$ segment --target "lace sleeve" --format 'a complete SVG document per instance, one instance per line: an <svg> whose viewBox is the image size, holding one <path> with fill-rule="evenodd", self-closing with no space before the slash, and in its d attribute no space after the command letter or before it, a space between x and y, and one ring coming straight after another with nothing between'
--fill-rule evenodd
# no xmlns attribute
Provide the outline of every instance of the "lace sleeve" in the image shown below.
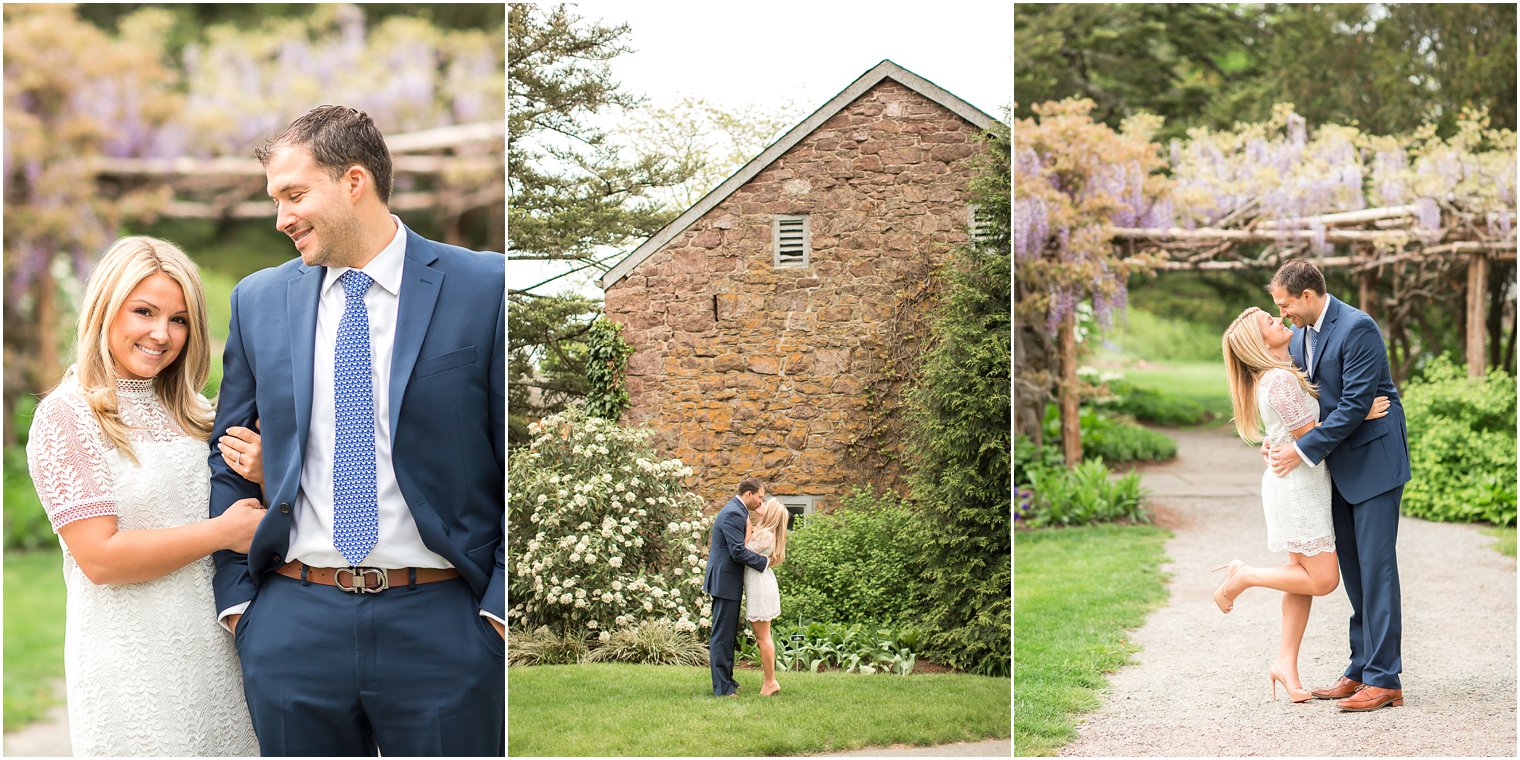
<svg viewBox="0 0 1520 760"><path fill-rule="evenodd" d="M65 525L83 519L117 514L111 487L111 479L98 426L82 397L61 395L56 392L38 405L26 448L30 475L55 532Z"/></svg>
<svg viewBox="0 0 1520 760"><path fill-rule="evenodd" d="M770 556L774 548L775 542L773 533L769 529L760 528L752 531L751 536L747 544L748 548L752 551L763 556Z"/></svg>
<svg viewBox="0 0 1520 760"><path fill-rule="evenodd" d="M1267 389L1268 402L1283 420L1288 430L1293 430L1317 419L1318 409L1316 401L1302 388L1293 374L1282 369L1269 373Z"/></svg>

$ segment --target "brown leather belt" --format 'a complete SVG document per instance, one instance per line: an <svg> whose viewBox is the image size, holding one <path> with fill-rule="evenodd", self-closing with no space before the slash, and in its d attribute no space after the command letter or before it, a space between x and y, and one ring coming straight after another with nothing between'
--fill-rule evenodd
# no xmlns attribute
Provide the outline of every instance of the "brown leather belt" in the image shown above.
<svg viewBox="0 0 1520 760"><path fill-rule="evenodd" d="M297 561L290 561L276 569L277 573L291 578L334 587L357 594L376 593L395 587L404 587L413 582L411 574L415 573L415 584L423 584L437 582L461 577L457 569L410 568L392 569L364 567L342 568L318 568L305 566Z"/></svg>

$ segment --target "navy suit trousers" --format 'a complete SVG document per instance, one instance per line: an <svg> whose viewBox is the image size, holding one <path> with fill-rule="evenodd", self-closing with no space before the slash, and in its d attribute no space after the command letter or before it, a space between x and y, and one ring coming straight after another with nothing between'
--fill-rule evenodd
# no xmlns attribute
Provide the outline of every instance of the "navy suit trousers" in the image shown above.
<svg viewBox="0 0 1520 760"><path fill-rule="evenodd" d="M738 631L739 614L742 602L738 600L712 597L712 630L709 647L710 663L714 696L726 696L737 691L738 685L733 676L735 650Z"/></svg>
<svg viewBox="0 0 1520 760"><path fill-rule="evenodd" d="M476 600L466 582L456 579L359 595L270 573L236 628L235 642L242 664L245 694L263 756L408 756L505 756L504 640L479 613Z"/></svg>
<svg viewBox="0 0 1520 760"><path fill-rule="evenodd" d="M1349 633L1351 659L1344 676L1378 688L1401 689L1401 596L1396 555L1396 544L1402 485L1360 503L1350 504L1332 482L1332 519L1336 537L1337 556L1344 586L1353 607Z"/></svg>

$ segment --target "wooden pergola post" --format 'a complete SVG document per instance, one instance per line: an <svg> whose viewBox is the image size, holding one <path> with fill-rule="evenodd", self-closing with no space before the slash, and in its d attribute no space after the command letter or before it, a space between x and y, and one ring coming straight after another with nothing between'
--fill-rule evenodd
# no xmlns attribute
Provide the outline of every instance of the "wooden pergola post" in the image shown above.
<svg viewBox="0 0 1520 760"><path fill-rule="evenodd" d="M1485 340L1487 331L1486 321L1487 287L1489 262L1486 252L1476 252L1469 255L1467 293L1465 352L1469 377L1483 376L1486 368Z"/></svg>
<svg viewBox="0 0 1520 760"><path fill-rule="evenodd" d="M1360 271L1358 279L1359 289L1358 308L1371 316L1376 320L1378 316L1373 302L1375 277L1374 271L1370 266ZM1353 251L1356 258L1363 264L1371 263L1373 257L1373 251L1366 246L1359 246Z"/></svg>

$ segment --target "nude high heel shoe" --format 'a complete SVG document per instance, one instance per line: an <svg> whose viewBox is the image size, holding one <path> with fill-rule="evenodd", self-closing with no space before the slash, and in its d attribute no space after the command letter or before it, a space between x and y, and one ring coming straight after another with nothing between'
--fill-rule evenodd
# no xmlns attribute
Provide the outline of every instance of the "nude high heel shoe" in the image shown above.
<svg viewBox="0 0 1520 760"><path fill-rule="evenodd" d="M1229 567L1224 579L1216 589L1213 595L1214 600L1221 611L1227 614L1233 609L1233 598L1224 594L1224 589L1234 575L1245 563L1240 560L1233 560L1228 563L1211 569L1212 573Z"/></svg>
<svg viewBox="0 0 1520 760"><path fill-rule="evenodd" d="M1298 703L1306 702L1312 699L1313 695L1310 691L1302 689L1296 689L1288 685L1285 679L1274 670L1269 670L1269 676L1272 686L1272 698L1275 703L1277 697L1276 688L1280 682L1288 693L1288 697L1291 702Z"/></svg>

